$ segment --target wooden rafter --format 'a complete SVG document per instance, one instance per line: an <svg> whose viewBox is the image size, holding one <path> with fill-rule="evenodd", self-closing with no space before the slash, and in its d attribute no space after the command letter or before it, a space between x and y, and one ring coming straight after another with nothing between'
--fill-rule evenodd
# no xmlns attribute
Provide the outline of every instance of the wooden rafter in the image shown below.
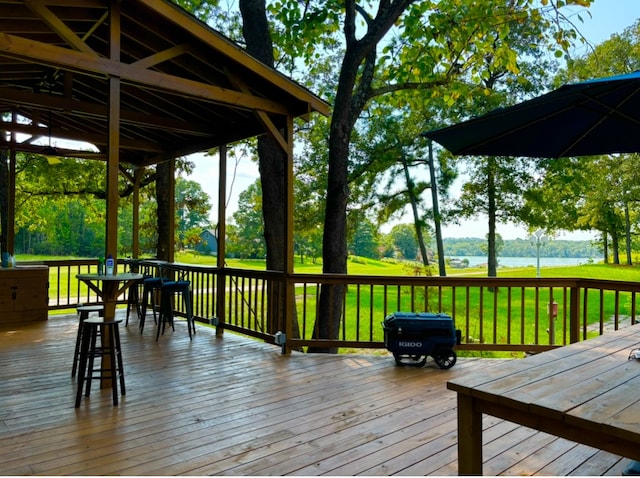
<svg viewBox="0 0 640 478"><path fill-rule="evenodd" d="M314 110L328 115L329 105L276 71L266 66L168 0L141 0L119 3L121 14L120 59L114 60L108 52L110 23L109 12L112 0L0 0L0 112L16 112L31 121L32 135L42 126L58 137L89 142L106 151L109 106L108 77L120 78L120 159L126 163L140 165L216 147L268 132L277 136L286 126L288 117L305 116ZM13 130L4 123L1 128L9 131L21 132L30 125L21 124ZM242 78L241 88L235 78ZM285 147L281 136L278 141Z"/></svg>

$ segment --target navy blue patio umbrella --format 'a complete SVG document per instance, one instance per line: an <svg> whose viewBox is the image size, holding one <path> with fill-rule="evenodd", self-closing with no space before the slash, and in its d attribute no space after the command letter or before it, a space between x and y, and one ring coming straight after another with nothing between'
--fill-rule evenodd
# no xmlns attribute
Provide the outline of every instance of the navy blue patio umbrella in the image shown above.
<svg viewBox="0 0 640 478"><path fill-rule="evenodd" d="M640 152L640 71L633 73L569 84L538 97L509 107L496 109L484 115L447 127L422 133L422 135L435 141L456 155L477 155L539 157L555 158L617 153L627 153Z"/></svg>

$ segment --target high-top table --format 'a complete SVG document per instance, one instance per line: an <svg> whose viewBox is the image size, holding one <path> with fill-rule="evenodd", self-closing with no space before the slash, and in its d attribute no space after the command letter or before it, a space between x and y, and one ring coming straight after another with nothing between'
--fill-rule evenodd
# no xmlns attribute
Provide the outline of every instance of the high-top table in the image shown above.
<svg viewBox="0 0 640 478"><path fill-rule="evenodd" d="M459 475L482 474L482 414L487 414L635 460L640 460L640 360L629 358L632 351L640 346L640 325L635 325L591 339L491 368L482 373L456 378L447 382L447 388L457 392L458 406L458 453Z"/></svg>
<svg viewBox="0 0 640 478"><path fill-rule="evenodd" d="M121 295L132 285L143 278L143 275L139 273L120 273L112 275L94 274L79 274L75 276L83 282L103 300L105 308L104 315L105 319L112 320L115 318L115 311L118 298Z"/></svg>
<svg viewBox="0 0 640 478"><path fill-rule="evenodd" d="M112 321L115 319L115 314L118 297L124 293L128 288L144 277L139 273L118 273L113 275L95 274L76 274L77 279L83 282L102 299L104 306L104 321ZM101 388L111 387L111 381L105 378L101 382ZM103 345L107 346L111 339L106 332L102 337ZM114 370L109 364L103 362L102 367L103 370ZM111 360L115 359L111 356Z"/></svg>

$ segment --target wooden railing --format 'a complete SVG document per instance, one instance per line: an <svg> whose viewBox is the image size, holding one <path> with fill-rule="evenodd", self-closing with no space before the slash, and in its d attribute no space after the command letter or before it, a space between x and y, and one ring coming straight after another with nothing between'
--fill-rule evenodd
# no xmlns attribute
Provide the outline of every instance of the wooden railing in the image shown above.
<svg viewBox="0 0 640 478"><path fill-rule="evenodd" d="M272 343L277 332L290 331L286 336L286 347L298 349L311 346L349 348L384 348L382 322L385 316L396 311L415 312L437 312L449 314L462 334L462 342L457 349L498 352L538 352L581 340L636 322L637 298L640 284L616 281L568 278L548 278L398 277L294 274L288 277L281 273L177 264L172 265L182 270L191 282L195 317L198 321L259 338ZM45 261L50 269L49 306L51 310L73 308L79 303L91 303L99 300L93 293L75 279L75 274L96 271L96 261L74 261ZM314 335L321 287L329 293L344 293L344 304L339 323L339 336L333 340L317 339ZM294 285L295 325L283 323L281 312L287 281ZM184 305L179 299L175 305L177 315L184 315ZM125 295L120 301L125 305L128 299Z"/></svg>
<svg viewBox="0 0 640 478"><path fill-rule="evenodd" d="M383 331L380 324L385 316L396 311L446 313L452 317L462 336L461 350L538 352L581 340L593 335L602 334L609 328L616 329L625 323L635 323L637 296L640 284L632 283L583 279L519 279L514 278L315 276L296 275L293 279L296 283L296 303L301 327L300 340L293 340L291 346L383 347ZM321 341L312 339L312 329L306 324L313 326L319 290L322 284L332 287L342 286L347 289L339 340Z"/></svg>

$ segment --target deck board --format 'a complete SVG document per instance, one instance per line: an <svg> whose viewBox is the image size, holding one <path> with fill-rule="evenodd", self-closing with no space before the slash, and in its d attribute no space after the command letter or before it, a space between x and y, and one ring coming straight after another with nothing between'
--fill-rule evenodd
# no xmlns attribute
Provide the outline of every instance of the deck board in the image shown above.
<svg viewBox="0 0 640 478"><path fill-rule="evenodd" d="M392 357L383 354L363 355L280 354L280 348L230 333L218 338L213 329L198 324L198 333L190 342L184 321L155 341L155 327L150 316L141 336L135 319L121 331L127 393L114 408L109 390L92 389L91 396L75 409L75 382L70 376L77 325L76 316L51 316L48 322L0 327L0 460L4 475L301 475L456 475L457 469L456 393L445 389L447 379L465 374L482 374L486 368L500 366L505 361L492 359L462 359L450 370L439 370L430 360L425 368L397 367ZM497 475L619 475L628 460L488 416L484 418L485 472Z"/></svg>

